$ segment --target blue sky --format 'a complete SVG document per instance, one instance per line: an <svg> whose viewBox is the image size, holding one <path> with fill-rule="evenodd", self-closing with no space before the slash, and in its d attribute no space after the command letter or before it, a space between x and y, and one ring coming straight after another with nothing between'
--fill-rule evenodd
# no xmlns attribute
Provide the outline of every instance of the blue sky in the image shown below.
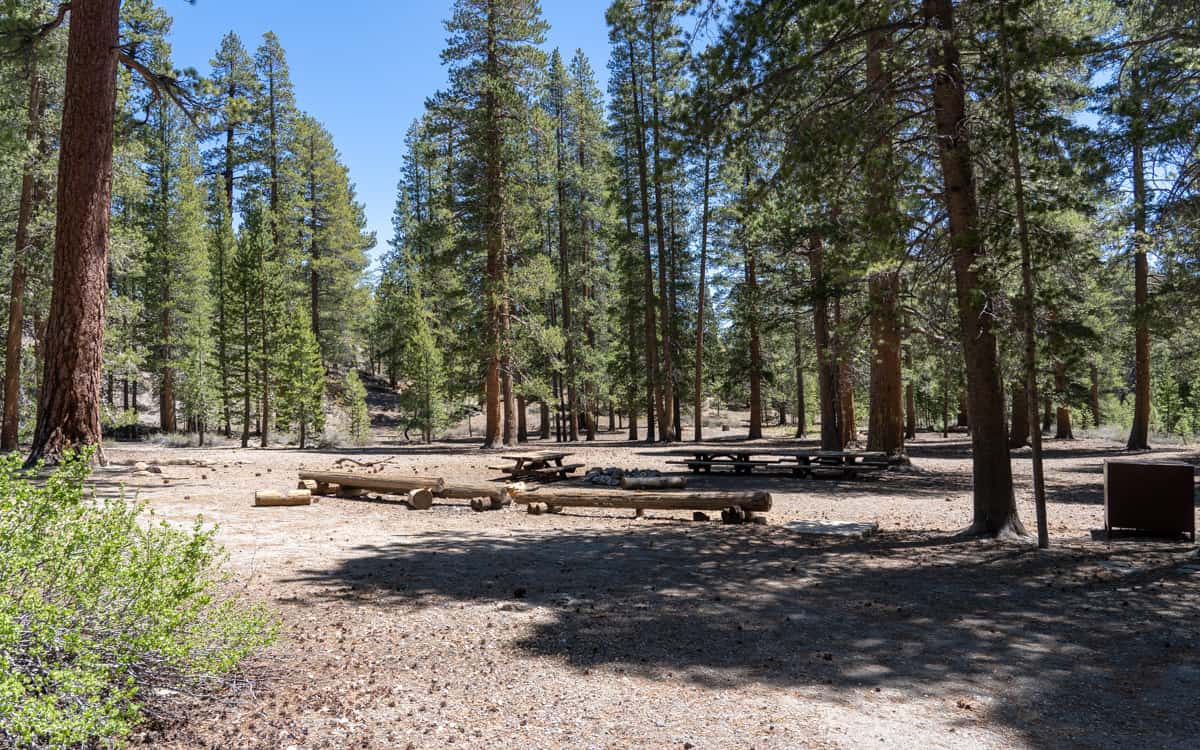
<svg viewBox="0 0 1200 750"><path fill-rule="evenodd" d="M443 22L450 15L452 0L343 0L328 2L288 0L198 0L193 6L181 0L160 0L160 4L175 18L171 40L176 67L193 67L204 74L224 32L235 30L252 53L265 31L275 31L287 52L299 106L323 122L332 133L357 186L359 200L365 204L370 229L378 233L378 254L392 234L390 223L406 128L421 111L426 97L445 85L446 72L438 58L446 37ZM550 25L546 48L561 47L568 58L576 47L585 50L604 88L607 84L608 42L604 14L610 0L542 0L543 15Z"/></svg>

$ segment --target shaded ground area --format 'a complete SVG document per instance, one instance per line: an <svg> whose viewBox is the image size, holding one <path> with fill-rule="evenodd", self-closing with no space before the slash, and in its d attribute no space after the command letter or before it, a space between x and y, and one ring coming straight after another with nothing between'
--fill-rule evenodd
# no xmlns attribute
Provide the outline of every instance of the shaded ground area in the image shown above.
<svg viewBox="0 0 1200 750"><path fill-rule="evenodd" d="M534 517L515 511L475 514L458 503L416 513L390 503L327 499L307 508L250 509L253 488L288 486L299 467L326 468L342 453L222 449L157 452L206 459L210 467L165 467L163 476L134 481L156 512L181 521L199 512L220 523L239 585L280 613L287 635L254 666L264 671L253 693L196 705L187 723L155 730L145 739L161 747L518 747L522 748L1195 747L1198 725L1192 705L1200 683L1200 560L1190 542L1123 537L1107 542L1092 535L1102 524L1101 461L1120 447L1096 441L1052 443L1048 469L1054 549L1046 553L1011 545L954 541L951 534L969 521L970 468L967 444L958 438L923 438L912 446L913 468L874 482L696 476L691 485L770 489L777 501L768 527L692 523L684 513L656 513L639 522L626 512L589 512ZM388 460L390 471L485 479L496 457L463 444L363 449L359 460ZM660 449L604 440L572 449L589 465L671 469ZM865 540L825 539L797 534L783 525L790 520L877 521L883 532ZM120 447L117 458L153 457L156 450ZM1028 482L1028 459L1016 454L1017 481ZM1034 515L1021 488L1021 510L1030 524ZM114 484L126 478L118 469L99 478ZM1161 456L1196 458L1184 449Z"/></svg>

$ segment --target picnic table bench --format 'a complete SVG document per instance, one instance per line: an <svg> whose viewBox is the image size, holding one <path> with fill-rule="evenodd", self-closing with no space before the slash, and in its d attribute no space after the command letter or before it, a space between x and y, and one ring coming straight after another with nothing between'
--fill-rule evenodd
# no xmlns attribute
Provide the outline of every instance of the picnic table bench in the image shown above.
<svg viewBox="0 0 1200 750"><path fill-rule="evenodd" d="M714 467L730 469L734 474L749 475L757 468L777 466L790 469L792 474L799 477L839 476L844 477L873 477L888 468L888 454L881 452L808 450L798 449L756 449L744 447L714 446L698 446L694 448L676 451L671 454L691 457L667 463L687 466L694 473L701 472L710 473Z"/></svg>
<svg viewBox="0 0 1200 750"><path fill-rule="evenodd" d="M569 478L572 473L585 465L580 463L564 464L564 459L571 455L570 453L551 451L540 451L538 452L505 454L500 457L508 461L513 461L513 465L488 467L501 471L515 479L530 479L544 481L552 481Z"/></svg>

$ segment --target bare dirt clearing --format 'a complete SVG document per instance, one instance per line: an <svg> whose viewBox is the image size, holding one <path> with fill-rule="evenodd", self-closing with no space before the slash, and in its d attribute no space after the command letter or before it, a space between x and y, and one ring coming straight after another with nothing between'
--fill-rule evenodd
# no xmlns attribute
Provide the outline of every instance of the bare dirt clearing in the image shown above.
<svg viewBox="0 0 1200 750"><path fill-rule="evenodd" d="M307 508L252 508L253 490L294 487L299 468L328 469L343 454L365 461L390 460L387 470L467 480L491 479L497 456L465 443L378 447L357 451L182 449L119 443L108 450L116 461L206 460L209 466L164 465L161 473L133 477L127 465L97 472L102 492L125 482L161 517L185 523L199 514L220 525L237 583L280 614L285 635L258 663L267 676L229 704L197 704L185 724L153 730L143 738L158 747L519 748L1195 747L1197 727L1193 700L1200 688L1200 564L1191 543L1103 537L1101 460L1121 450L1104 441L1050 442L1047 447L1052 550L1046 553L1003 543L953 541L949 536L969 521L970 464L965 439L924 436L911 445L914 468L873 481L688 476L695 488L766 489L775 495L768 527L692 523L690 513L576 511L535 517L516 509L474 514L464 501L413 512L398 504L326 498ZM660 449L608 439L566 447L586 465L673 470ZM878 521L881 533L865 540L804 537L784 525L791 520ZM1015 457L1024 521L1032 524L1027 456ZM1155 454L1197 462L1195 449Z"/></svg>

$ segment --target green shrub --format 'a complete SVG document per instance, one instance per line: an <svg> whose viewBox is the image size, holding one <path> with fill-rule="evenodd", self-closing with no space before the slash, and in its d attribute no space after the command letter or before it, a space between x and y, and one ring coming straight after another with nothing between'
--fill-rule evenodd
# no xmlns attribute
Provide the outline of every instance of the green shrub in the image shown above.
<svg viewBox="0 0 1200 750"><path fill-rule="evenodd" d="M42 483L22 474L18 455L0 458L0 746L57 748L117 744L137 722L158 688L195 692L216 689L244 657L274 638L275 624L262 609L248 607L235 598L222 596L221 551L198 518L190 532L143 515L146 506L119 498L97 498L83 487L90 470L90 454L72 455Z"/></svg>

